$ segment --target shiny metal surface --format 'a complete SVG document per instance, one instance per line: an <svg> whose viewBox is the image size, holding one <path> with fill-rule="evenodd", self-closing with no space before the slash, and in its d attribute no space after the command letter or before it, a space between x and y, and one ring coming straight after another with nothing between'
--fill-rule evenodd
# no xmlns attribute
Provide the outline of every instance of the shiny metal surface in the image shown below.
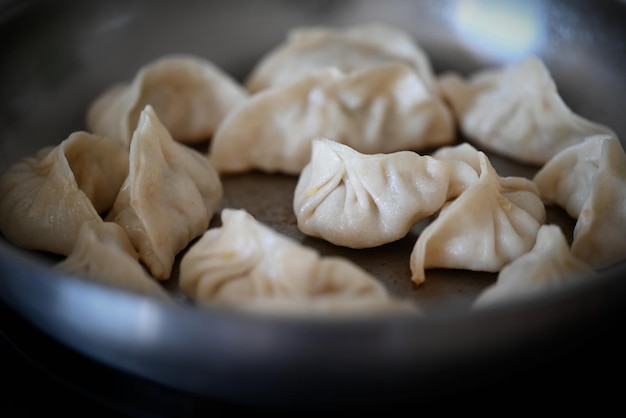
<svg viewBox="0 0 626 418"><path fill-rule="evenodd" d="M612 323L626 301L625 263L606 270L600 280L483 312L468 312L466 303L493 278L443 274L423 296L397 276L406 267L387 267L388 285L397 293L414 292L418 301L434 301L435 310L423 318L400 316L327 321L310 319L262 318L224 310L199 310L185 303L172 307L54 273L49 268L56 258L24 251L2 240L0 244L0 297L44 331L78 351L111 366L189 393L244 401L294 403L375 398L449 390L466 378L485 379L499 368L524 367L528 352L541 349L549 356L605 323ZM261 55L282 41L289 27L320 24L339 26L368 21L382 21L410 31L427 52L437 72L451 69L465 73L533 53L542 57L550 69L566 102L579 114L612 127L624 142L626 138L626 77L626 6L623 2L470 0L378 1L192 1L166 2L109 0L84 2L3 2L0 11L0 41L3 47L0 63L0 171L44 146L57 144L75 130L84 129L84 115L87 104L108 85L131 78L139 66L166 53L183 52L203 55L241 79ZM280 229L293 233L293 225L284 222L285 209L270 211L271 201L257 201L257 216ZM494 157L495 167L509 174L529 174L528 169ZM274 198L291 186L293 179L279 177L274 182ZM236 189L248 181L265 182L266 176L227 179ZM233 204L248 193L228 195ZM398 244L398 251L406 251L407 242Z"/></svg>

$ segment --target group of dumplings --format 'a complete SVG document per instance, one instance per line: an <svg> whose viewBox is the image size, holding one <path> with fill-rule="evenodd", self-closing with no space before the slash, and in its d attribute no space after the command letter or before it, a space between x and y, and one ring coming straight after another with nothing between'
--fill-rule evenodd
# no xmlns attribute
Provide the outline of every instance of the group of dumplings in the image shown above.
<svg viewBox="0 0 626 418"><path fill-rule="evenodd" d="M401 239L419 222L430 221L417 239L409 262L415 286L425 282L427 269L438 268L499 272L498 280L477 297L476 308L548 287L562 286L574 277L594 277L598 268L626 259L626 155L614 131L576 115L563 103L545 65L537 57L467 76L451 73L435 76L427 56L407 33L381 24L368 24L339 29L315 27L293 29L282 44L265 55L241 84L205 58L185 55L168 55L142 67L131 82L110 87L92 102L86 113L86 130L72 133L67 139L11 166L0 178L0 230L6 239L24 248L65 256L54 268L171 302L171 297L158 282L170 279L176 258L180 256L178 287L198 304L233 306L242 309L292 313L421 312L415 304L389 293L376 277L344 258L324 256L258 222L243 208L222 208L224 192L220 176L256 170L299 177L291 203L302 234L354 249L377 247ZM494 152L519 162L541 166L534 179L499 175L484 151ZM576 222L571 247L560 227L546 223L547 204L561 205ZM206 154L192 146L208 141ZM209 227L213 218L219 214L221 226ZM458 132L471 142L459 142Z"/></svg>

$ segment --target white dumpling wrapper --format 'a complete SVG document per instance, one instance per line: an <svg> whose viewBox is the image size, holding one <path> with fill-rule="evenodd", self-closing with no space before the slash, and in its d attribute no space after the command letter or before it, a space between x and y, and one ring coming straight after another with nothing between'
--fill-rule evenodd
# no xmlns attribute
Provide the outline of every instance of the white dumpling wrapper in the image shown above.
<svg viewBox="0 0 626 418"><path fill-rule="evenodd" d="M324 69L297 81L258 93L227 116L216 132L210 145L209 155L220 173L237 173L255 169L267 172L282 172L288 174L299 174L310 159L312 139L323 137L345 144L363 153L387 153L402 150L425 150L453 143L456 135L456 128L450 111L439 97L429 92L419 78L404 64L388 64L346 74L335 68Z"/></svg>
<svg viewBox="0 0 626 418"><path fill-rule="evenodd" d="M111 287L125 290L131 292L152 297L167 302L174 301L164 288L153 278L146 271L139 261L139 256L122 227L114 222L86 222L82 223L76 242L72 251L64 260L56 264L54 268L74 275L81 278Z"/></svg>
<svg viewBox="0 0 626 418"><path fill-rule="evenodd" d="M573 235L572 252L596 268L603 267L626 259L626 155L620 142L616 137L605 135L595 135L580 144L567 148L554 157L538 171L534 178L543 199L550 204L555 204L565 209L568 214L576 220Z"/></svg>
<svg viewBox="0 0 626 418"><path fill-rule="evenodd" d="M131 82L117 84L106 89L89 106L86 118L87 130L128 144L136 127L141 112L147 104L151 105L174 139L180 142L191 144L209 140L225 115L247 98L247 92L235 79L211 62L200 57L180 54L164 56L141 67Z"/></svg>
<svg viewBox="0 0 626 418"><path fill-rule="evenodd" d="M455 161L461 161L469 165L474 169L477 174L481 172L481 163L480 152L472 145L466 142L463 142L455 145L444 146L434 151L431 155L440 160Z"/></svg>
<svg viewBox="0 0 626 418"><path fill-rule="evenodd" d="M0 229L6 239L23 248L67 255L73 247L81 225L85 220L102 221L100 214L106 212L111 206L128 172L128 151L120 144L83 131L78 131L71 134L57 146L47 147L39 151L36 156L28 157L10 166L0 178Z"/></svg>
<svg viewBox="0 0 626 418"><path fill-rule="evenodd" d="M559 226L552 224L545 224L538 231L535 244L529 252L512 261L499 272L496 282L484 289L473 303L473 309L480 308L548 291L552 289L560 289L582 279L597 277L598 273L586 262L572 254L565 236Z"/></svg>
<svg viewBox="0 0 626 418"><path fill-rule="evenodd" d="M436 80L428 57L410 34L396 28L377 23L367 23L340 29L324 27L297 27L288 32L287 37L283 42L261 58L248 76L244 84L248 92L255 93L267 88L293 82L317 70L327 67L335 67L347 73L391 62L398 62L409 66L419 76L430 91L436 92Z"/></svg>
<svg viewBox="0 0 626 418"><path fill-rule="evenodd" d="M577 219L580 215L586 202L589 198L591 191L594 187L594 179L601 165L607 162L601 161L602 149L606 141L617 141L614 137L606 135L595 135L586 139L583 143L567 148L555 156L540 169L533 178L539 189L542 197L548 204L556 204L563 208L572 218Z"/></svg>
<svg viewBox="0 0 626 418"><path fill-rule="evenodd" d="M543 61L536 57L531 57L519 62L512 63L500 68L480 70L466 78L454 73L446 73L439 77L440 94L449 104L456 118L460 129L466 138L482 149L492 151L516 161L529 164L542 165L560 151L572 145L582 142L587 137L594 134L613 134L610 128L586 119L574 113L561 98L554 81Z"/></svg>
<svg viewBox="0 0 626 418"><path fill-rule="evenodd" d="M182 250L196 237L202 234L208 227L211 219L221 203L223 192L221 179L205 155L173 139L149 104L141 114L137 128L131 141L129 173L106 220L121 224L152 276L160 280L169 278L175 257Z"/></svg>
<svg viewBox="0 0 626 418"><path fill-rule="evenodd" d="M324 239L334 244L354 248L369 248L395 241L405 236L413 226L437 212L445 202L457 196L478 178L473 168L461 161L446 161L408 151L400 151L388 154L362 154L347 146L325 138L313 140L311 161L302 171L295 189L293 204L299 230L307 235Z"/></svg>
<svg viewBox="0 0 626 418"><path fill-rule="evenodd" d="M464 145L459 154L470 166L479 167L479 179L456 198L446 203L434 219L420 234L410 256L410 265L413 282L419 285L425 281L425 269L436 268L465 269L473 271L498 272L504 266L531 249L535 242L537 232L546 219L546 210L536 185L529 179L522 177L499 177L485 153L476 150L472 153L473 147Z"/></svg>
<svg viewBox="0 0 626 418"><path fill-rule="evenodd" d="M324 314L392 312L419 312L414 304L391 297L383 285L368 273L348 260L338 257L323 257L317 252L259 222L245 210L224 208L221 213L222 226L209 229L183 256L180 266L179 285L180 289L201 305L213 305L233 307L238 309L293 314L307 313Z"/></svg>

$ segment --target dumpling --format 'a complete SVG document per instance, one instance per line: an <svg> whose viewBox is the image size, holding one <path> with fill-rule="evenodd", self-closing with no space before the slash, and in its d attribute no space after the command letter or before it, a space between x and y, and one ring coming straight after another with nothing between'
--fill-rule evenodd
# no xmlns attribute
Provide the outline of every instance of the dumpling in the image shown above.
<svg viewBox="0 0 626 418"><path fill-rule="evenodd" d="M582 143L575 146L569 147L554 157L537 172L533 178L539 189L542 197L548 204L556 204L563 208L571 217L576 219L580 216L584 206L594 186L594 178L601 165L606 164L606 161L602 161L602 149L608 141L614 142L616 146L615 150L621 155L625 152L619 150L620 144L615 138L607 135L596 135L588 138Z"/></svg>
<svg viewBox="0 0 626 418"><path fill-rule="evenodd" d="M391 152L402 150L422 150L453 143L456 131L450 111L440 99L428 91L422 81L407 66L400 64L388 64L346 74L335 68L326 68L297 81L258 93L227 116L216 132L210 144L209 155L220 173L232 173L253 170L299 174L310 158L312 140L321 137L330 138L364 153Z"/></svg>
<svg viewBox="0 0 626 418"><path fill-rule="evenodd" d="M0 178L0 228L6 239L23 248L67 255L73 247L82 223L87 220L102 221L101 215L110 208L128 172L128 150L120 144L82 131L72 133L58 145L42 149L34 156L25 158L9 167Z"/></svg>
<svg viewBox="0 0 626 418"><path fill-rule="evenodd" d="M614 136L596 135L590 137L580 144L567 148L554 157L538 171L533 179L537 185L543 199L550 204L555 204L563 208L576 222L573 234L572 253L597 268L605 266L626 259L626 155L620 141Z"/></svg>
<svg viewBox="0 0 626 418"><path fill-rule="evenodd" d="M329 256L323 257L313 249L306 247L259 222L245 210L224 208L221 213L222 226L209 229L183 256L180 266L179 285L180 289L201 305L209 304L233 307L240 309L265 312L330 314L351 313L403 312L418 313L417 305L392 297L380 282L356 265L343 258Z"/></svg>
<svg viewBox="0 0 626 418"><path fill-rule="evenodd" d="M168 55L147 64L140 68L131 82L115 85L107 89L91 103L87 111L86 122L87 129L91 132L122 141L128 144L136 127L141 112L147 104L151 105L174 139L187 144L202 142L210 139L217 126L228 112L247 99L246 90L228 74L211 62L199 57L188 55Z"/></svg>
<svg viewBox="0 0 626 418"><path fill-rule="evenodd" d="M79 189L83 191L90 200L99 214L103 215L111 208L124 181L128 174L129 160L129 150L121 144L86 132L79 132L70 136L67 142L63 145L65 157L69 164Z"/></svg>
<svg viewBox="0 0 626 418"><path fill-rule="evenodd" d="M120 225L110 222L97 222L85 221L79 231L78 237L72 251L67 258L55 265L55 269L76 275L76 276L109 286L152 297L167 302L172 302L173 300L164 288L144 270L143 266L139 262L139 255L132 245L127 235Z"/></svg>
<svg viewBox="0 0 626 418"><path fill-rule="evenodd" d="M430 91L436 92L436 81L428 56L408 33L393 27L378 23L367 23L339 29L323 27L298 27L289 31L286 40L268 53L259 61L247 78L244 85L251 94L267 88L293 82L315 71L325 67L335 67L346 73L392 62L403 63L413 69Z"/></svg>
<svg viewBox="0 0 626 418"><path fill-rule="evenodd" d="M514 260L503 268L498 275L497 281L482 291L474 302L473 308L480 308L549 290L563 287L583 278L597 277L598 273L588 264L571 253L569 246L563 233L559 226L552 224L545 224L538 231L536 241L532 249L527 253Z"/></svg>
<svg viewBox="0 0 626 418"><path fill-rule="evenodd" d="M536 185L529 179L522 177L503 177L499 176L484 153L466 145L458 153L470 166L478 167L478 180L456 198L446 203L432 222L420 234L410 256L410 264L413 282L419 285L425 281L425 270L431 268L441 268L462 269L476 271L497 272L504 266L531 249L535 242L537 232L546 219L546 210ZM436 158L442 158L442 154L433 153Z"/></svg>
<svg viewBox="0 0 626 418"><path fill-rule="evenodd" d="M175 142L150 105L147 105L140 117L138 125L130 144L130 158L129 173L106 220L118 223L123 227L152 276L160 280L168 279L176 255L189 244L191 240L200 235L206 230L213 215L220 205L223 195L221 180L208 159L201 153L183 144Z"/></svg>
<svg viewBox="0 0 626 418"><path fill-rule="evenodd" d="M439 160L427 155L420 155L411 151L400 151L388 154L362 154L347 146L325 138L313 140L311 162L303 169L295 189L293 205L300 231L307 235L322 238L334 244L354 248L374 247L400 239L416 224L437 212L445 202L457 196L479 178L475 170L464 162Z"/></svg>
<svg viewBox="0 0 626 418"><path fill-rule="evenodd" d="M531 57L522 61L510 64L506 67L482 70L465 79L458 74L450 73L440 75L439 86L441 95L450 104L460 129L466 138L482 149L498 153L516 161L529 164L542 165L557 153L567 147L582 142L587 137L594 134L613 134L610 128L588 120L574 113L564 102L558 93L556 85L544 63L538 57Z"/></svg>
<svg viewBox="0 0 626 418"><path fill-rule="evenodd" d="M440 160L448 160L455 161L453 160L461 161L471 166L477 174L481 172L481 163L480 152L472 145L466 142L463 142L455 145L441 147L433 152L432 156Z"/></svg>

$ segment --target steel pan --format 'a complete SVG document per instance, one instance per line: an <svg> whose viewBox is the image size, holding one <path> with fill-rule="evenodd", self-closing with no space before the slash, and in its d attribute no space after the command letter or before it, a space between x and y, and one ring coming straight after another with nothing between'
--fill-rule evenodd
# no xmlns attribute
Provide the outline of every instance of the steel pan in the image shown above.
<svg viewBox="0 0 626 418"><path fill-rule="evenodd" d="M223 308L198 308L183 300L172 306L52 271L57 258L20 249L3 239L0 243L0 298L45 333L78 352L111 367L193 395L260 404L302 405L372 401L450 392L473 382L489 380L540 359L552 359L566 348L595 337L597 330L622 325L626 290L624 262L603 270L599 279L480 311L468 310L469 303L496 277L464 271L438 271L429 276L428 286L415 288L407 275L411 237L380 249L357 252L306 239L295 229L289 201L296 178L252 173L223 179L227 191L224 206L245 206L260 220L326 253L338 253L368 267L395 293L413 298L426 308L424 316L396 315L338 319L271 317L254 315ZM427 53L437 73L451 69L466 74L487 66L503 64L532 53L543 58L552 73L563 98L577 114L612 127L624 142L626 135L626 77L626 3L615 1L478 1L466 0L384 1L182 1L172 2L107 0L84 2L58 1L2 1L0 12L1 61L0 74L0 171L47 145L56 145L75 130L84 129L85 108L106 86L132 78L139 66L170 52L201 54L242 81L260 57L280 42L291 27L309 25L343 26L370 21L385 22L410 32ZM495 167L506 174L532 175L532 170L493 155ZM178 297L175 280L163 284Z"/></svg>

